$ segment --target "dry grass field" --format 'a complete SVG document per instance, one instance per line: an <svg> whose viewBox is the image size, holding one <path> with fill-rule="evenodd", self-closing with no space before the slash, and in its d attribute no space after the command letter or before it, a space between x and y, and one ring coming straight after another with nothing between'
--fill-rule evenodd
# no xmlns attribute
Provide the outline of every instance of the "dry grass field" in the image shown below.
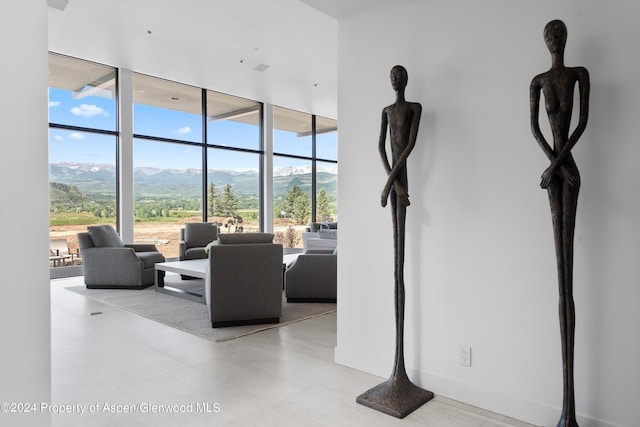
<svg viewBox="0 0 640 427"><path fill-rule="evenodd" d="M180 229L188 222L198 222L202 220L197 217L192 218L184 218L177 222L142 222L134 224L134 235L135 243L153 243L166 258L171 258L178 257L179 251ZM50 227L50 238L55 239L66 239L71 252L75 252L78 245L76 234L86 230L86 225L58 225ZM276 219L274 225L275 241L282 244L283 235L291 223L288 219ZM295 226L298 238L298 243L295 247L302 247L302 243L301 234L306 227L304 224ZM244 223L244 232L253 232L258 231L258 224ZM222 228L222 232L226 232L226 229Z"/></svg>

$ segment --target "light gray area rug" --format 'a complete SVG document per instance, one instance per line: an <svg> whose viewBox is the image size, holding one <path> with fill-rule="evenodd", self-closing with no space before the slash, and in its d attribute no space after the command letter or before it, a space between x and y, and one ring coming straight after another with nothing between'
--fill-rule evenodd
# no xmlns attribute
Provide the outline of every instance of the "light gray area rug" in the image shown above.
<svg viewBox="0 0 640 427"><path fill-rule="evenodd" d="M87 289L84 285L64 288L70 291L113 305L125 310L214 342L222 342L311 318L335 312L337 307L335 303L287 303L283 292L283 305L280 323L274 324L251 325L217 328L212 328L209 319L206 305L204 304L161 293L155 291L154 287L140 290L98 289Z"/></svg>
<svg viewBox="0 0 640 427"><path fill-rule="evenodd" d="M50 267L50 279L55 279L71 277L79 276L83 276L83 265L76 265L72 266Z"/></svg>

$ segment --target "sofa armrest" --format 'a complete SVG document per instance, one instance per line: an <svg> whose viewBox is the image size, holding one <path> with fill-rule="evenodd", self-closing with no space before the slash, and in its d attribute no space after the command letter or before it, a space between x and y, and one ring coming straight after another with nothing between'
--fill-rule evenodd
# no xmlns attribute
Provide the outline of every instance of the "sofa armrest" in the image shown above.
<svg viewBox="0 0 640 427"><path fill-rule="evenodd" d="M303 248L306 252L307 248L307 243L308 239L319 238L317 232L303 232L301 235L303 244Z"/></svg>
<svg viewBox="0 0 640 427"><path fill-rule="evenodd" d="M332 300L336 298L337 292L337 256L330 254L302 254L286 269L285 276L286 289L285 291L287 299L313 299Z"/></svg>
<svg viewBox="0 0 640 427"><path fill-rule="evenodd" d="M310 250L334 250L337 246L337 239L308 238L306 242L305 251L306 252Z"/></svg>
<svg viewBox="0 0 640 427"><path fill-rule="evenodd" d="M126 243L125 248L130 248L134 250L136 252L159 252L157 248L154 244L127 244Z"/></svg>
<svg viewBox="0 0 640 427"><path fill-rule="evenodd" d="M183 240L182 239L179 243L179 260L183 260L185 259L186 249L187 249L186 242Z"/></svg>
<svg viewBox="0 0 640 427"><path fill-rule="evenodd" d="M304 274L307 274L311 278L317 277L327 272L332 273L330 274L337 273L337 257L330 252L319 252L321 253L309 254L302 254L297 257L295 261L288 265L287 272L294 271L297 273L302 270Z"/></svg>
<svg viewBox="0 0 640 427"><path fill-rule="evenodd" d="M142 282L144 266L142 261L137 257L133 248L121 247L103 247L101 248L86 248L81 250L81 254L83 259L83 269L85 285L140 285Z"/></svg>

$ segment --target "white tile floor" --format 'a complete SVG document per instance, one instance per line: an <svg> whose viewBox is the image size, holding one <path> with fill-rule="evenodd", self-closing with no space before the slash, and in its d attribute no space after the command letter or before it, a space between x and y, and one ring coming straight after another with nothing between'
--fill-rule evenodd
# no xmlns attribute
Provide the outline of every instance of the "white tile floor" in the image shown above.
<svg viewBox="0 0 640 427"><path fill-rule="evenodd" d="M355 397L385 379L334 364L333 354L336 343L336 315L327 315L222 343L214 343L68 291L64 287L82 284L82 277L51 280L52 318L52 398L54 404L68 405L67 410L84 410L84 414L63 414L53 416L53 427L141 426L208 426L368 426L431 426L436 427L461 426L531 426L525 423L477 409L439 396L402 420L397 419L355 403Z"/></svg>

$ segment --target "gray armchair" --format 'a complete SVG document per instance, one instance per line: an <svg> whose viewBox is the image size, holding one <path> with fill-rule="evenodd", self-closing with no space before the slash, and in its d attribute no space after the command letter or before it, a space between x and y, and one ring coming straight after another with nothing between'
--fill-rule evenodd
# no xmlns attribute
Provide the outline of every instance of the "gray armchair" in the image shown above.
<svg viewBox="0 0 640 427"><path fill-rule="evenodd" d="M202 222L198 223L186 223L184 227L180 229L179 260L185 260L204 259L209 256L205 253L205 246L217 239L218 229L217 225L211 223ZM181 275L182 280L191 280L197 278L187 275Z"/></svg>
<svg viewBox="0 0 640 427"><path fill-rule="evenodd" d="M310 250L305 253L298 256L287 268L285 272L285 293L288 302L336 302L337 296L337 251L323 250Z"/></svg>
<svg viewBox="0 0 640 427"><path fill-rule="evenodd" d="M203 223L186 223L184 227L180 229L179 259L183 260L202 259L207 258L207 254L204 252L204 248L210 243L217 239L218 231L218 227L212 223Z"/></svg>
<svg viewBox="0 0 640 427"><path fill-rule="evenodd" d="M209 261L205 284L205 297L209 312L212 327L217 327L269 323L278 323L281 315L282 303L283 252L282 244L273 244L273 234L265 233L220 233L218 237L218 244L211 247L208 257Z"/></svg>
<svg viewBox="0 0 640 427"><path fill-rule="evenodd" d="M87 232L82 232L77 234L80 251L83 262L84 281L87 288L94 289L143 289L154 284L155 263L165 261L164 257L153 244L137 244L125 245L113 227L107 225L87 227Z"/></svg>

